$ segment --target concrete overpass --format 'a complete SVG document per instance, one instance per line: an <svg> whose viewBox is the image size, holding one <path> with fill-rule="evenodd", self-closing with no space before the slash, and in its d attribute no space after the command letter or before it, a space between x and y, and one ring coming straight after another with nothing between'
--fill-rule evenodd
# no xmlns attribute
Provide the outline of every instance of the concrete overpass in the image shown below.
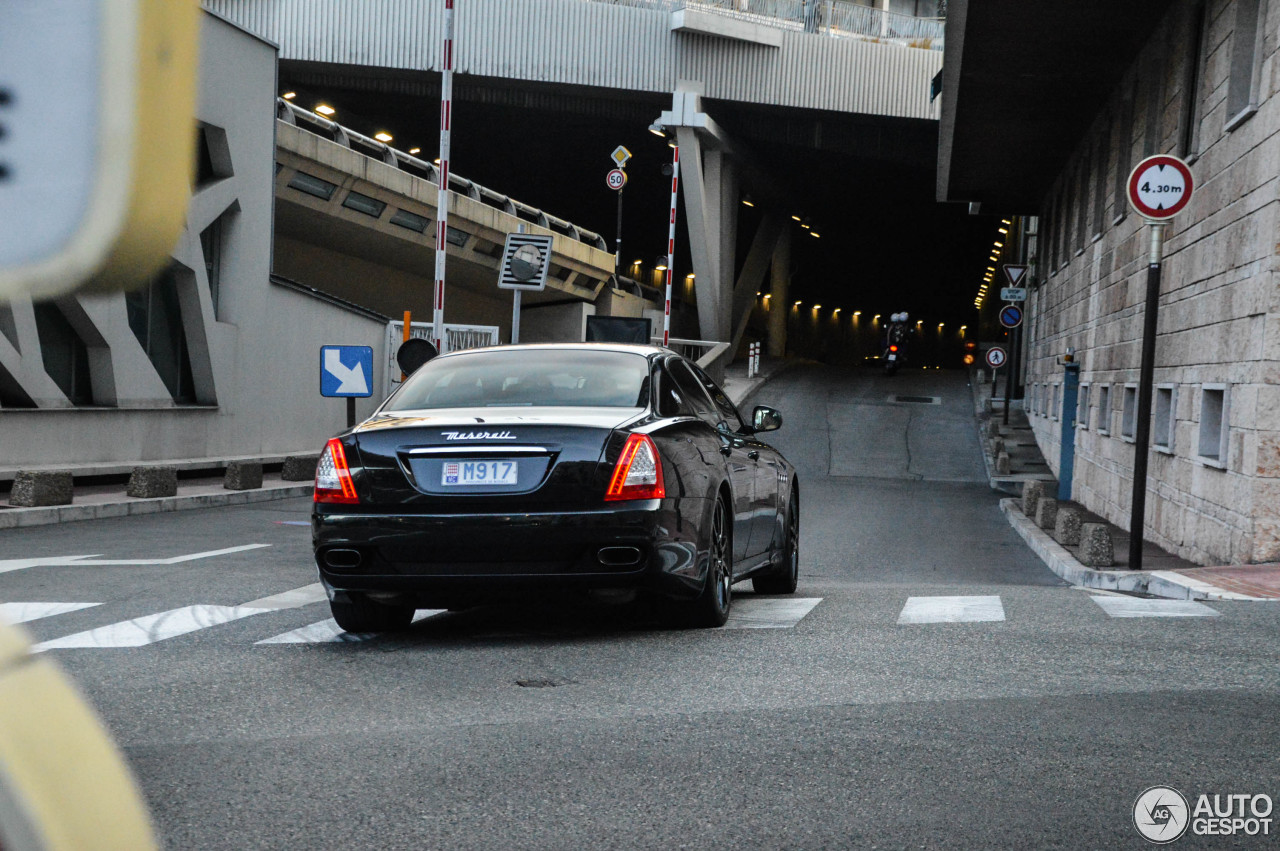
<svg viewBox="0 0 1280 851"><path fill-rule="evenodd" d="M786 301L790 268L787 220L797 200L815 193L761 165L760 146L783 140L794 147L859 156L869 171L886 162L932 161L936 107L930 100L930 84L942 65L938 23L884 14L851 3L793 4L797 9L823 9L821 18L793 20L775 14L789 4L739 0L696 3L677 0L465 0L457 4L456 98L515 106L536 103L548 110L588 110L622 117L640 128L659 118L683 149L684 209L681 219L691 250L700 338L729 342L735 351L754 292L769 278L778 301ZM341 88L374 97L391 93L430 100L438 96L443 4L411 0L208 0L205 7L280 45L282 73L319 89ZM738 204L750 195L765 217L741 245L738 236ZM556 121L548 119L546 133L556 133Z"/></svg>

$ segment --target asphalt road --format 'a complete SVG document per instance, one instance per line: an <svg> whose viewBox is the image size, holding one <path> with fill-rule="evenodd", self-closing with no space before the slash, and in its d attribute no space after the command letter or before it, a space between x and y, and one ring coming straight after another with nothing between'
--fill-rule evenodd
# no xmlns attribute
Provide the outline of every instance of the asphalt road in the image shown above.
<svg viewBox="0 0 1280 851"><path fill-rule="evenodd" d="M191 630L142 646L49 647L105 717L141 781L167 847L178 849L588 848L1141 847L1132 819L1135 798L1150 785L1169 784L1186 794L1279 793L1280 605L1214 602L1197 616L1112 617L1129 600L1063 586L1009 530L983 477L967 387L958 373L904 372L894 378L801 366L765 386L752 401L777 405L786 419L774 442L797 464L802 496L801 604L792 612L770 611L747 588L735 595L735 628L695 632L662 628L631 609L578 605L535 610L485 609L428 617L403 636L363 640L326 631L327 606L277 595L314 584L304 500L6 531L0 541L0 602L99 604L31 619L24 625L38 642L114 644L132 641L122 623L142 617L153 631L189 624ZM1178 847L1274 847L1277 839L1187 837ZM184 561L174 557L251 545L266 546ZM16 559L69 557L59 563L13 568Z"/></svg>

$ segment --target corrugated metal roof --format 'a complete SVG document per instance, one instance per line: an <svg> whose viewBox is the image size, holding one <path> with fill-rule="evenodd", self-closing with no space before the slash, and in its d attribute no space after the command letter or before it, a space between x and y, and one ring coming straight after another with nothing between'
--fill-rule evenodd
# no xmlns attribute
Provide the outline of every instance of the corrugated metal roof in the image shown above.
<svg viewBox="0 0 1280 851"><path fill-rule="evenodd" d="M922 119L937 117L929 102L929 85L942 64L941 52L802 32L785 32L779 48L702 34L672 32L670 12L579 0L465 0L456 6L457 72L464 74L644 92L671 92L679 79L702 81L706 97L749 103ZM438 71L441 47L442 5L438 0L205 0L206 8L281 46L281 59L413 70Z"/></svg>

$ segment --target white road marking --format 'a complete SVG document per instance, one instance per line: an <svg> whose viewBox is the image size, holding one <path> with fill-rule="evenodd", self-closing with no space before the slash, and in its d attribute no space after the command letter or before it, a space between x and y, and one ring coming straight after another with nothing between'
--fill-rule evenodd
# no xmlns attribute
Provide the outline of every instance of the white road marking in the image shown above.
<svg viewBox="0 0 1280 851"><path fill-rule="evenodd" d="M937 596L933 597L909 597L897 621L898 625L913 624L971 622L993 622L1006 620L1000 596Z"/></svg>
<svg viewBox="0 0 1280 851"><path fill-rule="evenodd" d="M53 649L78 648L110 648L143 646L271 610L217 605L193 605L112 624L37 644L33 649L38 652Z"/></svg>
<svg viewBox="0 0 1280 851"><path fill-rule="evenodd" d="M1153 599L1131 597L1127 598L1095 596L1090 598L1112 618L1166 617L1215 617L1221 615L1218 611L1199 602L1187 600Z"/></svg>
<svg viewBox="0 0 1280 851"><path fill-rule="evenodd" d="M26 622L101 605L97 603L27 602L12 602L8 603L0 603L0 619L12 624Z"/></svg>
<svg viewBox="0 0 1280 851"><path fill-rule="evenodd" d="M382 633L349 633L342 630L334 619L328 619L256 642L257 645L276 644L353 643L365 641L386 634ZM426 618L442 613L448 610L428 610L416 611L412 622L416 623Z"/></svg>
<svg viewBox="0 0 1280 851"><path fill-rule="evenodd" d="M37 644L33 649L38 652L50 649L134 647L146 645L254 615L304 606L323 600L325 595L319 583L315 583L237 606L193 605L115 623Z"/></svg>
<svg viewBox="0 0 1280 851"><path fill-rule="evenodd" d="M167 565L231 554L269 547L269 544L250 544L210 551L201 552L160 559L99 559L94 555L76 555L7 560L0 560L0 573L42 566L132 566Z"/></svg>
<svg viewBox="0 0 1280 851"><path fill-rule="evenodd" d="M778 629L793 628L814 608L821 602L823 598L754 598L748 597L735 599L728 620L722 629Z"/></svg>
<svg viewBox="0 0 1280 851"><path fill-rule="evenodd" d="M242 604L243 607L277 610L282 609L298 608L323 601L327 598L322 584L317 582L309 585Z"/></svg>

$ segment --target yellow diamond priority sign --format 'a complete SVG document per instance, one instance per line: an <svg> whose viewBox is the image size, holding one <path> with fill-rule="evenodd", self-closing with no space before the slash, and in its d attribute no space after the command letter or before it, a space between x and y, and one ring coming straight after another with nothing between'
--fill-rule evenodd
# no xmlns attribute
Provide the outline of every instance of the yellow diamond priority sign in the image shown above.
<svg viewBox="0 0 1280 851"><path fill-rule="evenodd" d="M631 158L632 154L628 149L620 145L610 154L611 158L619 167L623 167L627 161Z"/></svg>

